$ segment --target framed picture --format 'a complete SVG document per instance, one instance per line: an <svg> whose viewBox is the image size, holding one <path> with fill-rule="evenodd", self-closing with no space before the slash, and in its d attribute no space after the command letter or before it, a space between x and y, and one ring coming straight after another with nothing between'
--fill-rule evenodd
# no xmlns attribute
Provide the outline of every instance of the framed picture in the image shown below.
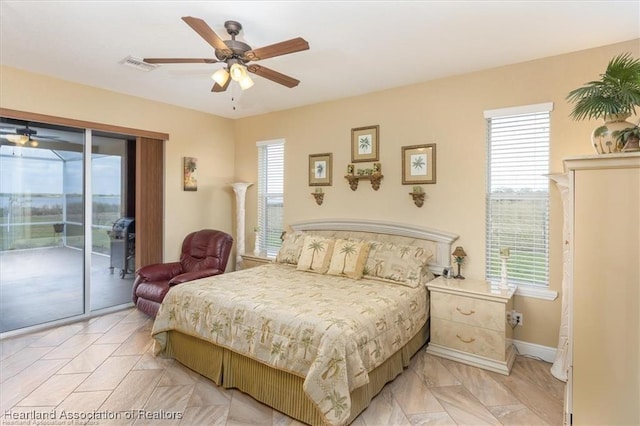
<svg viewBox="0 0 640 426"><path fill-rule="evenodd" d="M183 157L183 191L197 191L197 159L193 157Z"/></svg>
<svg viewBox="0 0 640 426"><path fill-rule="evenodd" d="M332 153L323 153L321 154L315 154L309 155L309 186L332 186Z"/></svg>
<svg viewBox="0 0 640 426"><path fill-rule="evenodd" d="M379 125L365 127L355 128L351 129L351 153L352 162L362 162L379 161Z"/></svg>
<svg viewBox="0 0 640 426"><path fill-rule="evenodd" d="M436 144L424 144L422 145L415 145L402 147L402 184L410 185L411 184L436 184Z"/></svg>

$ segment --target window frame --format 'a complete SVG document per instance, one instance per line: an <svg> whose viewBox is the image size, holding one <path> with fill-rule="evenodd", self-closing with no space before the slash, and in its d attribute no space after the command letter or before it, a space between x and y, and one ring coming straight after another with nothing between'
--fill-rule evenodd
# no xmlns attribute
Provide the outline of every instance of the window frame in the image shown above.
<svg viewBox="0 0 640 426"><path fill-rule="evenodd" d="M538 219L543 223L545 228L543 232L546 246L544 248L546 255L544 267L544 282L535 283L531 280L514 282L510 276L510 281L518 285L517 294L549 300L557 298L557 292L549 290L549 215L549 204L550 200L549 183L545 182L545 191L515 191L508 195L492 190L492 173L493 169L492 144L492 120L516 116L534 116L540 114L548 114L548 126L546 132L546 146L541 147L546 150L546 162L547 170L543 175L547 175L550 164L550 158L549 154L551 138L551 113L553 109L553 102L489 110L484 112L487 128L486 142L487 146L487 163L485 195L486 205L486 213L485 262L485 276L488 281L496 282L500 280L500 272L491 271L492 265L495 265L495 256L499 256L500 244L492 240L491 230L493 226L494 217L491 209L492 205L491 200L499 198L517 200L528 199L546 203L542 217L538 214ZM527 173L531 176L534 165L529 169L525 169L525 178ZM539 144L527 142L536 149L540 149ZM530 183L525 179L524 187L528 184L533 185L533 178ZM539 190L540 180L536 181ZM512 251L515 247L510 247Z"/></svg>
<svg viewBox="0 0 640 426"><path fill-rule="evenodd" d="M281 216L279 223L268 227L267 223L273 222L269 218L269 204L280 200L282 211L284 208L284 183L285 139L276 139L256 142L258 153L257 194L257 225L256 236L259 240L258 246L261 254L270 259L275 258L280 247L281 242L280 238L284 225ZM271 167L271 173L269 170L269 150L273 150L272 154L276 155L274 164ZM281 191L270 191L269 188L274 186ZM271 180L275 183L272 185L268 184ZM278 151L282 154L278 157Z"/></svg>

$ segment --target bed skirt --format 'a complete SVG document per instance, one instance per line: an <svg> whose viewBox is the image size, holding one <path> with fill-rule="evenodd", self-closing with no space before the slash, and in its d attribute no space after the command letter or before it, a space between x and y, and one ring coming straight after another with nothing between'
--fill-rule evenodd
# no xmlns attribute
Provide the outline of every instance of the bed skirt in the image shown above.
<svg viewBox="0 0 640 426"><path fill-rule="evenodd" d="M167 344L164 356L173 358L193 370L208 378L218 385L227 388L236 388L257 400L299 421L313 425L325 425L324 417L303 391L303 378L285 371L277 370L260 362L205 341L176 331L168 331L167 336ZM382 390L385 385L396 377L409 365L411 357L429 340L429 320L407 344L369 374L369 384L351 391L351 412L347 423L352 422L370 403L373 398Z"/></svg>

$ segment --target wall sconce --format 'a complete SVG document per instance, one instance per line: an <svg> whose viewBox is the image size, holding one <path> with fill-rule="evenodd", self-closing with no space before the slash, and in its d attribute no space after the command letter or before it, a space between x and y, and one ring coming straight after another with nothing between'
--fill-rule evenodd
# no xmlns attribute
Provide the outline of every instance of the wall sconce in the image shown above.
<svg viewBox="0 0 640 426"><path fill-rule="evenodd" d="M413 191L408 194L412 196L415 205L418 207L422 207L424 203L425 198L425 194L421 186L413 186Z"/></svg>
<svg viewBox="0 0 640 426"><path fill-rule="evenodd" d="M314 190L316 191L310 194L314 196L316 202L318 205L322 205L324 196L324 194L322 190L322 188L317 188Z"/></svg>
<svg viewBox="0 0 640 426"><path fill-rule="evenodd" d="M452 254L454 256L454 260L455 262L458 266L458 273L452 278L459 279L465 279L465 277L461 275L460 271L461 267L462 262L463 263L464 259L467 255L464 250L462 246L457 246Z"/></svg>

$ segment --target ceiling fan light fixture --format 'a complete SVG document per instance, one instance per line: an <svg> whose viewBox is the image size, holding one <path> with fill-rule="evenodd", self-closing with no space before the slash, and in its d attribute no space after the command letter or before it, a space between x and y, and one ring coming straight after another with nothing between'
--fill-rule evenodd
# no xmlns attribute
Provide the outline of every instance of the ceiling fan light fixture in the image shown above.
<svg viewBox="0 0 640 426"><path fill-rule="evenodd" d="M241 82L244 78L248 77L247 75L247 71L245 66L239 63L233 63L230 68L230 74L232 79L237 82Z"/></svg>
<svg viewBox="0 0 640 426"><path fill-rule="evenodd" d="M29 140L29 136L25 135L19 135L15 134L17 135L7 135L5 138L11 142L23 145L27 143Z"/></svg>
<svg viewBox="0 0 640 426"><path fill-rule="evenodd" d="M215 58L144 58L141 62L147 64L203 63L208 64L219 63L224 64L224 70L216 71L211 77L216 82L211 89L212 92L223 92L227 90L231 79L240 84L243 90L252 87L254 81L246 76L250 73L255 74L276 83L289 88L297 87L300 81L286 75L262 66L250 64L248 69L247 64L253 62L310 49L307 41L300 37L294 38L258 48L253 48L248 44L236 39L243 28L238 21L225 21L224 26L231 39L224 40L202 19L191 16L183 16L182 20L189 26L214 49Z"/></svg>
<svg viewBox="0 0 640 426"><path fill-rule="evenodd" d="M224 87L228 80L230 76L226 69L222 68L214 73L211 78L219 85L223 87Z"/></svg>
<svg viewBox="0 0 640 426"><path fill-rule="evenodd" d="M254 85L254 83L252 79L251 79L249 75L246 75L239 83L240 86L242 90L244 90L248 89Z"/></svg>

